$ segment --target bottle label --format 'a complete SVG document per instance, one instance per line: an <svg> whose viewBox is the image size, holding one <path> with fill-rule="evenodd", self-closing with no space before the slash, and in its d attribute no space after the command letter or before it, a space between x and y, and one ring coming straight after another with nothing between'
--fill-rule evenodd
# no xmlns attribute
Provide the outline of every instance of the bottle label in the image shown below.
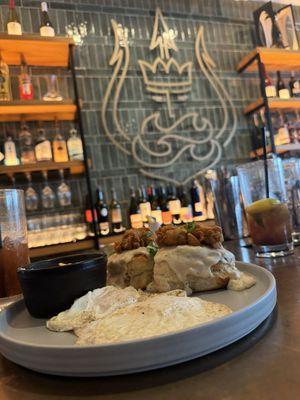
<svg viewBox="0 0 300 400"><path fill-rule="evenodd" d="M141 212L142 218L143 221L147 221L147 216L150 216L151 214L151 206L149 202L145 202L147 203L140 203L139 207Z"/></svg>
<svg viewBox="0 0 300 400"><path fill-rule="evenodd" d="M298 80L294 82L292 90L293 95L299 95L300 93L300 83Z"/></svg>
<svg viewBox="0 0 300 400"><path fill-rule="evenodd" d="M153 210L151 211L151 215L154 219L155 217L156 222L160 223L161 225L163 221L162 220L162 214L161 210Z"/></svg>
<svg viewBox="0 0 300 400"><path fill-rule="evenodd" d="M163 211L162 214L162 220L164 225L168 225L172 224L172 216L170 211Z"/></svg>
<svg viewBox="0 0 300 400"><path fill-rule="evenodd" d="M268 98L272 97L276 97L277 95L276 91L276 87L274 85L270 85L265 87L266 95Z"/></svg>
<svg viewBox="0 0 300 400"><path fill-rule="evenodd" d="M48 26L44 26L40 28L40 35L42 36L49 37L53 37L55 36L55 32L53 27Z"/></svg>
<svg viewBox="0 0 300 400"><path fill-rule="evenodd" d="M181 207L180 216L183 223L193 222L192 210L190 206L186 207Z"/></svg>
<svg viewBox="0 0 300 400"><path fill-rule="evenodd" d="M170 200L168 204L169 205L169 209L172 215L180 214L181 204L180 200L178 199L174 200Z"/></svg>
<svg viewBox="0 0 300 400"><path fill-rule="evenodd" d="M143 223L141 214L131 214L130 217L131 227L137 229L137 228L141 228L143 227Z"/></svg>
<svg viewBox="0 0 300 400"><path fill-rule="evenodd" d="M69 154L71 160L83 160L83 148L81 140L78 138L76 139L70 138L67 143Z"/></svg>
<svg viewBox="0 0 300 400"><path fill-rule="evenodd" d="M121 223L122 221L121 209L117 208L119 209L113 209L112 212L112 222L115 223Z"/></svg>
<svg viewBox="0 0 300 400"><path fill-rule="evenodd" d="M18 22L8 22L7 26L8 34L15 35L22 35L22 28L20 23Z"/></svg>
<svg viewBox="0 0 300 400"><path fill-rule="evenodd" d="M275 145L281 145L290 143L290 139L289 132L286 126L283 126L278 129L278 133L275 136Z"/></svg>
<svg viewBox="0 0 300 400"><path fill-rule="evenodd" d="M92 218L92 211L89 209L88 208L85 212L85 219L87 223L92 223L93 219Z"/></svg>
<svg viewBox="0 0 300 400"><path fill-rule="evenodd" d="M19 165L19 160L17 157L15 145L13 142L8 142L4 144L5 152L5 162L4 160L5 165Z"/></svg>
<svg viewBox="0 0 300 400"><path fill-rule="evenodd" d="M48 140L46 140L36 145L35 148L36 157L37 161L44 161L51 160L52 158L52 154L50 141Z"/></svg>
<svg viewBox="0 0 300 400"><path fill-rule="evenodd" d="M21 82L20 89L20 93L21 97L25 97L27 99L32 97L33 95L33 88L31 82L28 82L24 80Z"/></svg>
<svg viewBox="0 0 300 400"><path fill-rule="evenodd" d="M4 155L1 151L0 153L0 162L3 161L4 157Z"/></svg>
<svg viewBox="0 0 300 400"><path fill-rule="evenodd" d="M194 204L195 211L198 212L202 213L203 209L202 204L201 206L201 202L198 202Z"/></svg>
<svg viewBox="0 0 300 400"><path fill-rule="evenodd" d="M107 217L108 213L108 212L107 208L102 208L100 211L100 215L103 217Z"/></svg>
<svg viewBox="0 0 300 400"><path fill-rule="evenodd" d="M68 156L66 142L64 141L54 141L53 143L54 157L54 161L57 162L64 162L68 161Z"/></svg>
<svg viewBox="0 0 300 400"><path fill-rule="evenodd" d="M283 99L289 99L290 97L290 93L288 89L285 88L278 91L280 92L278 93L280 98Z"/></svg>
<svg viewBox="0 0 300 400"><path fill-rule="evenodd" d="M99 225L101 235L105 236L109 234L109 223L107 222L101 222Z"/></svg>

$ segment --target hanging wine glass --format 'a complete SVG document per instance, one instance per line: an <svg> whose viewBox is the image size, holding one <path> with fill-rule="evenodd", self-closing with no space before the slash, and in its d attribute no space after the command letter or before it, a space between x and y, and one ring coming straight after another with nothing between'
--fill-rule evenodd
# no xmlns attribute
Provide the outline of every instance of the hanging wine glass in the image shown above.
<svg viewBox="0 0 300 400"><path fill-rule="evenodd" d="M42 190L42 204L43 208L48 209L54 208L55 206L55 194L51 187L49 186L48 181L48 176L47 171L43 171L44 185L43 189Z"/></svg>
<svg viewBox="0 0 300 400"><path fill-rule="evenodd" d="M29 211L34 211L38 209L39 198L37 193L33 187L32 186L32 182L31 175L30 173L26 173L26 177L28 182L28 187L25 192L25 202L26 210Z"/></svg>
<svg viewBox="0 0 300 400"><path fill-rule="evenodd" d="M67 185L64 179L64 172L63 170L59 170L61 181L60 185L58 186L57 193L59 203L61 207L71 206L72 195L70 187Z"/></svg>
<svg viewBox="0 0 300 400"><path fill-rule="evenodd" d="M46 101L61 101L64 99L63 98L59 91L58 87L58 83L57 76L53 74L51 75L46 77L47 91L47 93L43 96L43 100Z"/></svg>

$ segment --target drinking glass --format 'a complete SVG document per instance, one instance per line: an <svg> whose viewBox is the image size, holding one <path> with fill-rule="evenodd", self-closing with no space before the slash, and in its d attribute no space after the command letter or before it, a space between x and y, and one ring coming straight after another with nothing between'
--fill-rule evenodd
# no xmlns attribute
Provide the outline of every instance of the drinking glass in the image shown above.
<svg viewBox="0 0 300 400"><path fill-rule="evenodd" d="M284 176L285 180L285 184L287 193L288 205L291 216L293 229L292 235L293 241L295 245L300 245L300 159L292 158L284 160L283 159Z"/></svg>
<svg viewBox="0 0 300 400"><path fill-rule="evenodd" d="M27 226L25 210L24 193L22 190L10 189L0 190L0 297L14 296L22 292L21 291L17 274L17 270L19 267L23 267L29 263L29 256L27 232Z"/></svg>
<svg viewBox="0 0 300 400"><path fill-rule="evenodd" d="M268 169L269 191L269 198L266 198L266 191L264 161L262 160L253 162L237 167L243 200L246 208L249 229L255 251L257 257L267 257L269 258L288 255L293 253L293 248L291 219L287 203L287 199L284 181L284 173L281 159L276 158L267 160Z"/></svg>
<svg viewBox="0 0 300 400"><path fill-rule="evenodd" d="M62 101L63 99L62 95L59 93L57 76L53 74L51 75L46 77L47 91L43 98L44 101Z"/></svg>
<svg viewBox="0 0 300 400"><path fill-rule="evenodd" d="M57 195L60 206L63 207L69 206L71 205L71 201L72 195L70 187L67 185L64 179L64 171L62 170L59 171L61 182L57 190Z"/></svg>

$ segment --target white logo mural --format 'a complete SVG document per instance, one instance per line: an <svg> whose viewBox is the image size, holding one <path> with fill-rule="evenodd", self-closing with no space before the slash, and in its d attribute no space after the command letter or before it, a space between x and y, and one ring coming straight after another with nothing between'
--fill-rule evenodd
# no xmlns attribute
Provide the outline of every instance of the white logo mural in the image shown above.
<svg viewBox="0 0 300 400"><path fill-rule="evenodd" d="M101 113L102 121L105 133L111 142L121 151L133 157L140 167L140 171L143 175L153 178L178 184L185 184L218 163L224 150L231 140L236 130L237 120L236 112L231 99L228 93L214 71L215 64L208 54L204 40L204 32L203 27L199 28L195 43L195 53L198 66L194 66L192 61L188 60L181 64L175 59L179 51L175 42L176 36L174 31L169 28L159 8L157 8L155 18L153 32L149 47L151 52L158 52L159 56L152 63L145 60L138 60L145 89L153 101L161 106L158 110L156 105L155 111L144 118L137 132L133 132L133 136L126 131L120 122L118 106L121 92L124 86L130 62L130 46L128 40L128 30L113 20L111 21L115 36L114 50L109 62L113 68L113 72L104 96ZM197 111L188 112L189 95L193 87L193 66L198 74L203 74L207 80L220 104L222 112L222 127L216 128L206 115L202 115L203 111ZM186 172L186 176L178 178L173 175L173 164L182 161L187 155L190 161L190 170ZM173 105L182 103L182 108Z"/></svg>

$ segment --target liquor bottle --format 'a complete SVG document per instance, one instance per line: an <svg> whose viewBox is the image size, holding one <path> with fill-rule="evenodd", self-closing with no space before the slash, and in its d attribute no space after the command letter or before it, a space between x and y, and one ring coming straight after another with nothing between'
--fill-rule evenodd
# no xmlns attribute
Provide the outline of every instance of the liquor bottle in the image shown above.
<svg viewBox="0 0 300 400"><path fill-rule="evenodd" d="M51 145L50 141L46 138L45 131L44 129L39 129L38 132L38 137L35 146L35 152L36 160L39 161L52 161L52 152Z"/></svg>
<svg viewBox="0 0 300 400"><path fill-rule="evenodd" d="M131 187L130 192L131 190L130 200L129 211L129 215L130 223L132 228L142 228L143 226L143 222L141 213L135 191L133 187Z"/></svg>
<svg viewBox="0 0 300 400"><path fill-rule="evenodd" d="M21 163L24 164L35 163L36 161L35 153L34 148L32 136L28 129L27 125L23 125L19 134L20 152Z"/></svg>
<svg viewBox="0 0 300 400"><path fill-rule="evenodd" d="M82 142L79 136L78 135L77 130L73 128L73 129L70 130L70 136L67 141L67 146L70 160L81 160L81 162L84 158L83 153L83 147Z"/></svg>
<svg viewBox="0 0 300 400"><path fill-rule="evenodd" d="M296 79L293 71L291 71L290 81L289 82L290 92L290 96L293 97L300 97L300 81L297 79Z"/></svg>
<svg viewBox="0 0 300 400"><path fill-rule="evenodd" d="M169 197L168 206L172 216L172 221L174 225L178 225L182 223L180 216L181 204L181 203L178 197L177 198L176 190L175 188L170 186L169 189Z"/></svg>
<svg viewBox="0 0 300 400"><path fill-rule="evenodd" d="M10 135L8 135L6 140L4 144L4 157L5 155L4 164L7 166L19 165L20 163L19 159L17 156L16 146Z"/></svg>
<svg viewBox="0 0 300 400"><path fill-rule="evenodd" d="M283 80L282 80L281 76L280 71L277 71L277 91L279 98L284 99L288 99L290 98L290 94L288 89L286 87Z"/></svg>
<svg viewBox="0 0 300 400"><path fill-rule="evenodd" d="M152 186L151 189L151 198L150 196L151 202L150 200L151 208L151 216L160 224L162 224L162 213L159 202L156 188Z"/></svg>
<svg viewBox="0 0 300 400"><path fill-rule="evenodd" d="M107 205L105 201L103 193L101 189L97 189L97 201L96 205L97 215L97 219L99 227L100 236L108 236L110 232L109 220L108 209Z"/></svg>
<svg viewBox="0 0 300 400"><path fill-rule="evenodd" d="M166 189L165 187L161 187L160 190L159 201L160 207L162 214L162 221L163 225L168 225L172 224L172 216L168 206L167 193Z"/></svg>
<svg viewBox="0 0 300 400"><path fill-rule="evenodd" d="M277 146L287 144L291 143L290 142L290 136L288 126L285 122L284 119L283 115L280 113L280 126L277 132L274 136L275 145Z"/></svg>
<svg viewBox="0 0 300 400"><path fill-rule="evenodd" d="M114 234L118 234L123 232L124 230L122 219L121 206L117 199L116 192L114 188L112 188L111 191L111 198L110 211L111 217L112 233Z"/></svg>
<svg viewBox="0 0 300 400"><path fill-rule="evenodd" d="M9 12L7 22L7 28L8 34L15 35L22 35L22 29L17 12L15 8L14 0L10 0L9 3Z"/></svg>
<svg viewBox="0 0 300 400"><path fill-rule="evenodd" d="M54 37L55 35L55 31L53 26L50 20L48 12L48 7L46 2L42 2L41 5L41 16L40 35L43 36L50 37Z"/></svg>
<svg viewBox="0 0 300 400"><path fill-rule="evenodd" d="M8 65L5 63L2 57L1 52L0 54L0 101L11 101L12 99L11 92L10 77Z"/></svg>
<svg viewBox="0 0 300 400"><path fill-rule="evenodd" d="M262 64L264 80L266 95L268 98L272 98L277 96L276 89L275 85L272 83L271 79L266 71L264 64Z"/></svg>
<svg viewBox="0 0 300 400"><path fill-rule="evenodd" d="M148 227L148 222L147 217L151 215L151 205L149 201L148 200L145 188L143 187L142 186L139 190L139 206L142 217L143 225L146 227Z"/></svg>
<svg viewBox="0 0 300 400"><path fill-rule="evenodd" d="M27 64L23 54L21 54L21 72L19 76L19 89L20 99L23 100L29 100L33 99L33 87L30 74L29 73L28 65Z"/></svg>
<svg viewBox="0 0 300 400"><path fill-rule="evenodd" d="M194 180L192 186L190 190L191 198L192 202L193 216L194 221L205 221L207 218L207 214L206 209L204 192L203 187L199 184L197 180Z"/></svg>
<svg viewBox="0 0 300 400"><path fill-rule="evenodd" d="M85 217L85 221L88 228L88 235L90 236L94 236L93 220L93 216L91 207L88 194L87 196L86 194L86 198ZM97 219L97 217L96 210L94 210L94 215L96 221Z"/></svg>
<svg viewBox="0 0 300 400"><path fill-rule="evenodd" d="M65 140L60 133L61 132L57 132L54 138L53 143L53 157L55 162L67 162L68 160L68 156L67 145Z"/></svg>
<svg viewBox="0 0 300 400"><path fill-rule="evenodd" d="M188 223L193 221L193 216L191 203L184 189L185 188L181 188L180 193L181 206L180 213L180 217L182 221L182 223Z"/></svg>

